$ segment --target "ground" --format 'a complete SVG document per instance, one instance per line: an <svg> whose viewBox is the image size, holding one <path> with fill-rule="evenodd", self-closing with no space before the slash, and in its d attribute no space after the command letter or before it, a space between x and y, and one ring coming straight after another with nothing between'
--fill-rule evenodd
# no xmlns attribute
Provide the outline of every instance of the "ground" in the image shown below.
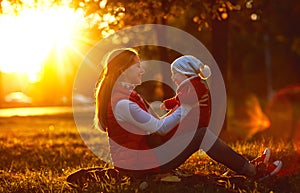
<svg viewBox="0 0 300 193"><path fill-rule="evenodd" d="M245 141L234 141L228 142L231 147L251 160L253 158L268 145L273 151L272 157L283 161L284 165L282 170L279 175L265 182L256 182L237 175L230 171L227 176L221 175L228 171L226 167L213 161L204 154L195 153L178 169L191 175L187 177L181 177L180 182L165 182L153 177L137 180L130 179L125 177L118 181L112 179L109 181L98 181L89 184L82 189L71 188L66 181L67 176L73 172L82 168L103 167L111 167L93 154L82 139L77 129L71 114L65 114L67 115L0 118L0 192L103 192L162 192L166 193L171 192L245 192L264 192L293 193L300 192L300 175L299 156L293 149L292 144L285 143L269 138L257 138ZM140 185L142 181L146 181L149 186L142 191ZM85 135L89 135L88 130Z"/></svg>

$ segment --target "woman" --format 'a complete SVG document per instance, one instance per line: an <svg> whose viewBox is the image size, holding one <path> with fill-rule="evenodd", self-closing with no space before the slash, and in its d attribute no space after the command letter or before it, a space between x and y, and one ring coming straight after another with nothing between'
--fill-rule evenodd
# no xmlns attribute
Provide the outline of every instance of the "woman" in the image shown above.
<svg viewBox="0 0 300 193"><path fill-rule="evenodd" d="M157 173L162 172L157 156L148 142L150 134L156 133L161 135L165 135L177 125L179 124L181 119L187 114L190 109L189 105L182 105L178 108L170 115L162 119L157 118L154 113L148 112L148 105L134 90L135 86L141 84L141 78L144 71L141 66L138 54L134 49L127 48L113 51L109 56L105 67L100 76L99 82L96 91L96 103L95 124L108 133L111 155L115 168L121 171L135 175L146 175L150 173Z"/></svg>

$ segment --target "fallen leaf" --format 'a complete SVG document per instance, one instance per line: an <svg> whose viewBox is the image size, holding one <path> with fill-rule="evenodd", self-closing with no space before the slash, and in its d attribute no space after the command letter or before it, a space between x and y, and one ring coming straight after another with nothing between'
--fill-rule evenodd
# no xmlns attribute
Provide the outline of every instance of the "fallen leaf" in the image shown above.
<svg viewBox="0 0 300 193"><path fill-rule="evenodd" d="M161 181L166 182L179 182L182 180L177 176L171 175L173 176L168 176L161 178Z"/></svg>

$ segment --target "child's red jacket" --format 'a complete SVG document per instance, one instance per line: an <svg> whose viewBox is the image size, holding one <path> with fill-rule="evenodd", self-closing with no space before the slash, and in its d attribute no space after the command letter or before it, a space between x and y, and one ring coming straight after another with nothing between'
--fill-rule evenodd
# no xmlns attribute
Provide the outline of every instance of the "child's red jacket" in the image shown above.
<svg viewBox="0 0 300 193"><path fill-rule="evenodd" d="M184 118L184 122L193 121L197 120L197 118L199 122L198 124L198 128L205 127L207 127L209 123L210 119L211 107L211 99L209 90L207 86L206 82L199 77L198 76L196 77L192 77L188 79L187 79L180 85L179 86L176 92L177 93L175 97L163 101L164 104L167 109L172 109L178 105L182 103L186 103L192 105L193 107L190 113ZM196 111L201 113L195 113ZM198 108L200 109L195 109Z"/></svg>

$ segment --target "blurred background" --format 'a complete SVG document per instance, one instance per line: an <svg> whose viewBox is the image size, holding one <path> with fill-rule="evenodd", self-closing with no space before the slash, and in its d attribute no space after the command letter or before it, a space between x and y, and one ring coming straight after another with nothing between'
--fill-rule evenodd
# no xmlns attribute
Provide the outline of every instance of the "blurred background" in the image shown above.
<svg viewBox="0 0 300 193"><path fill-rule="evenodd" d="M1 116L14 115L19 107L37 108L56 107L55 111L70 111L74 79L82 61L89 50L102 39L125 27L141 24L161 24L176 27L189 33L202 42L210 51L219 65L226 85L228 106L227 115L224 126L224 131L231 133L231 138L248 139L259 133L279 137L285 140L293 139L295 143L300 143L300 110L300 1L294 0L147 0L140 1L129 0L0 0L0 106L2 111ZM154 59L171 63L179 54L174 51L159 47L144 46L140 48L141 58L147 60ZM161 100L173 94L166 90L157 88L161 84L153 84L140 88L143 93L155 88L160 94L155 98L147 97L150 101ZM79 95L72 98L83 105L93 103L92 96ZM164 39L165 34L157 34L157 39ZM150 74L158 79L165 78L158 74ZM129 42L129 37L121 40Z"/></svg>

